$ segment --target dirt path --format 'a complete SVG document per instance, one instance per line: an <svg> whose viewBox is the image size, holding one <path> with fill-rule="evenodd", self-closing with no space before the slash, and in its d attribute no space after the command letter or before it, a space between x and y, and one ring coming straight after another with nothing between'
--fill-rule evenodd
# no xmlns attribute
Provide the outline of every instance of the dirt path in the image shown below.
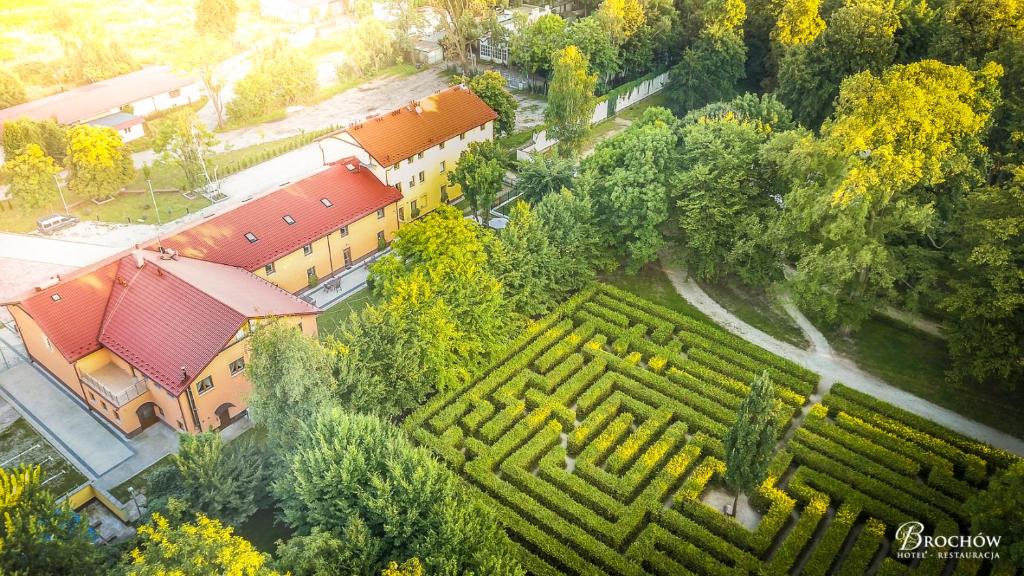
<svg viewBox="0 0 1024 576"><path fill-rule="evenodd" d="M744 322L722 307L705 293L696 282L689 278L680 266L663 259L662 265L666 274L679 294L726 329L757 345L822 375L822 380L814 399L824 396L834 383L838 382L941 424L960 433L1019 455L1024 455L1024 440L994 429L887 384L876 376L866 373L849 360L835 354L824 337L795 306L787 302L785 307L813 344L810 350L804 350L776 339Z"/></svg>

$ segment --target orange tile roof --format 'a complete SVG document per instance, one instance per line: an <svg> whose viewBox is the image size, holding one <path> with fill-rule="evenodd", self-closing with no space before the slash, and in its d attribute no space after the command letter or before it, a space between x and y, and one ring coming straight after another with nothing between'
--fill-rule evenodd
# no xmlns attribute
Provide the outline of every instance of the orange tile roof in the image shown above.
<svg viewBox="0 0 1024 576"><path fill-rule="evenodd" d="M397 109L366 120L347 128L346 132L382 166L389 167L401 161L497 118L497 114L473 92L464 86L457 85Z"/></svg>

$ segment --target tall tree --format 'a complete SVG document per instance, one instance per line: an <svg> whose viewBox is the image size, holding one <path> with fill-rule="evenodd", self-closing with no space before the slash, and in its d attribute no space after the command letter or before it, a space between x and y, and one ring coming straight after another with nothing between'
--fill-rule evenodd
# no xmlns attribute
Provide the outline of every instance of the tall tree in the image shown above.
<svg viewBox="0 0 1024 576"><path fill-rule="evenodd" d="M772 34L772 39L782 46L787 47L809 44L814 41L825 28L825 22L820 15L821 0L785 0Z"/></svg>
<svg viewBox="0 0 1024 576"><path fill-rule="evenodd" d="M590 71L597 75L604 92L620 68L619 49L616 39L602 24L596 16L590 16L576 21L568 28L567 37L567 43L576 46L584 55L590 65Z"/></svg>
<svg viewBox="0 0 1024 576"><path fill-rule="evenodd" d="M273 483L286 522L303 532L318 529L336 539L320 549L334 550L338 557L330 560L346 574L377 574L394 558L420 557L428 573L524 574L512 557L509 540L490 513L476 502L449 470L434 459L426 449L412 446L400 430L377 418L334 409L323 411L297 430L297 448L289 456L289 472ZM360 558L365 560L349 566L341 563ZM352 533L363 534L351 540ZM362 556L372 551L373 557Z"/></svg>
<svg viewBox="0 0 1024 576"><path fill-rule="evenodd" d="M0 166L0 173L9 184L11 196L27 208L32 209L51 203L57 199L56 183L54 179L61 170L54 160L45 154L39 146L33 143L25 147L24 151L17 156L8 159L6 163Z"/></svg>
<svg viewBox="0 0 1024 576"><path fill-rule="evenodd" d="M866 1L847 4L832 14L824 31L810 44L792 46L784 52L779 62L777 96L795 113L796 119L809 128L817 128L831 113L843 79L858 72L867 71L877 74L894 61L896 50L895 33L899 25L898 17L890 2Z"/></svg>
<svg viewBox="0 0 1024 576"><path fill-rule="evenodd" d="M267 429L271 446L278 452L286 452L294 436L289 432L302 422L307 421L323 406L332 402L335 385L330 354L315 340L305 336L293 327L279 322L271 322L258 327L249 336L250 359L246 367L246 373L252 386L252 393L249 399L249 413L254 421Z"/></svg>
<svg viewBox="0 0 1024 576"><path fill-rule="evenodd" d="M549 243L543 224L528 204L519 200L511 211L508 225L498 233L503 251L502 257L497 259L496 273L501 280L508 300L514 309L527 316L537 316L548 312L556 304L558 296L557 285L561 271L557 269L558 257L554 247Z"/></svg>
<svg viewBox="0 0 1024 576"><path fill-rule="evenodd" d="M1007 388L1021 389L1024 378L1024 276L1021 272L1024 268L1024 167L1017 167L1014 180L998 186L981 187L969 193L955 225L963 232L954 245L952 277L949 282L951 291L941 306L955 318L947 326L949 348L953 362L952 373L953 379L984 382L993 380Z"/></svg>
<svg viewBox="0 0 1024 576"><path fill-rule="evenodd" d="M576 164L574 160L538 154L525 161L520 161L518 168L518 175L513 186L513 194L519 196L528 202L535 204L547 195L558 192L571 186L576 170Z"/></svg>
<svg viewBox="0 0 1024 576"><path fill-rule="evenodd" d="M502 188L502 184L506 169L503 160L504 151L494 142L477 142L470 144L467 150L462 153L456 166L447 176L450 184L459 186L475 215L484 226L488 226L491 216L491 210L496 199Z"/></svg>
<svg viewBox="0 0 1024 576"><path fill-rule="evenodd" d="M554 268L560 271L556 287L556 299L562 299L592 283L598 271L613 268L615 263L603 244L592 201L588 196L563 189L559 192L547 195L537 204L534 211L557 258Z"/></svg>
<svg viewBox="0 0 1024 576"><path fill-rule="evenodd" d="M162 488L147 494L151 510L163 508L169 498L177 498L187 503L190 509L231 525L240 525L257 510L264 480L263 459L260 449L249 439L239 439L227 446L220 435L214 431L197 434L180 434L180 450L173 458L174 468L173 478L166 478L160 484Z"/></svg>
<svg viewBox="0 0 1024 576"><path fill-rule="evenodd" d="M61 6L52 12L51 26L56 33L64 51L65 79L71 83L94 82L127 73L137 68L138 64L127 52L91 14L78 11L73 11Z"/></svg>
<svg viewBox="0 0 1024 576"><path fill-rule="evenodd" d="M154 514L150 523L144 524L137 529L138 545L125 557L123 571L126 576L162 576L170 574L185 576L206 576L212 573L254 576L280 576L278 572L271 569L268 557L257 550L246 539L232 534L232 528L199 513L193 522L173 524L160 514Z"/></svg>
<svg viewBox="0 0 1024 576"><path fill-rule="evenodd" d="M562 156L569 156L577 153L588 130L593 116L595 98L594 93L598 76L589 73L589 64L586 58L577 47L571 45L553 54L553 77L548 93L548 105L545 111L545 120L549 127L549 133L559 141L558 150Z"/></svg>
<svg viewBox="0 0 1024 576"><path fill-rule="evenodd" d="M26 101L27 97L24 86L20 78L12 71L4 67L0 67L0 109L11 107Z"/></svg>
<svg viewBox="0 0 1024 576"><path fill-rule="evenodd" d="M551 74L553 66L552 55L565 46L567 25L564 19L556 14L545 14L523 28L511 38L509 49L509 57L511 63L522 68L530 74L539 74L546 78Z"/></svg>
<svg viewBox="0 0 1024 576"><path fill-rule="evenodd" d="M746 16L746 8L743 0L713 0L705 3L700 13L701 21L701 30L696 40L684 50L681 60L671 71L666 92L673 109L680 114L686 111L712 102L729 99L735 95L737 82L743 78L745 73L746 48L743 42L742 26Z"/></svg>
<svg viewBox="0 0 1024 576"><path fill-rule="evenodd" d="M123 187L134 179L135 171L130 151L121 139L117 132L110 128L84 124L74 126L68 130L68 145L65 163L69 173L68 187L75 195L96 199L111 197L117 195Z"/></svg>
<svg viewBox="0 0 1024 576"><path fill-rule="evenodd" d="M154 151L161 155L162 160L177 164L184 176L184 189L189 191L198 189L208 184L208 178L212 176L213 167L210 161L210 147L216 144L217 140L198 119L193 109L188 106L171 114L156 123L153 145Z"/></svg>
<svg viewBox="0 0 1024 576"><path fill-rule="evenodd" d="M239 7L236 0L197 0L195 7L195 28L197 33L201 35L212 36L229 40L233 37L236 30L239 11Z"/></svg>
<svg viewBox="0 0 1024 576"><path fill-rule="evenodd" d="M51 119L38 121L25 117L15 119L4 122L1 133L5 157L11 158L23 152L27 144L35 144L41 148L45 154L59 163L64 161L67 153L67 129Z"/></svg>
<svg viewBox="0 0 1024 576"><path fill-rule="evenodd" d="M971 528L974 535L983 533L1002 537L997 552L1005 553L1008 559L1020 569L1024 568L1024 462L1017 461L1007 469L992 476L986 489L978 491L964 503L964 510L971 520Z"/></svg>
<svg viewBox="0 0 1024 576"><path fill-rule="evenodd" d="M315 93L318 89L316 68L311 58L303 52L282 42L278 42L254 56L255 62L247 75L235 85L235 97L227 104L226 109L229 119L239 121L253 119L269 113L297 103Z"/></svg>
<svg viewBox="0 0 1024 576"><path fill-rule="evenodd" d="M230 44L221 38L214 36L206 36L200 35L185 42L182 49L174 56L176 67L187 72L195 74L201 80L210 103L217 117L217 128L224 123L225 115L225 107L223 99L223 93L227 80L224 71L224 61L230 56Z"/></svg>
<svg viewBox="0 0 1024 576"><path fill-rule="evenodd" d="M684 126L681 131L680 173L677 181L679 217L683 245L687 252L687 262L696 277L707 280L716 280L729 273L737 273L744 281L760 283L773 279L778 268L770 245L766 245L765 230L778 211L778 206L759 180L766 171L759 159L761 147L768 139L770 133L760 125L727 117L715 120L705 119ZM750 248L760 248L752 255Z"/></svg>
<svg viewBox="0 0 1024 576"><path fill-rule="evenodd" d="M0 468L0 515L4 520L0 525L0 571L6 574L50 574L60 576L99 572L98 553L89 536L87 524L75 515L67 503L57 503L54 495L43 486L40 468L24 466L13 470Z"/></svg>
<svg viewBox="0 0 1024 576"><path fill-rule="evenodd" d="M734 515L740 492L749 492L755 489L764 479L769 464L775 452L778 423L778 415L775 409L774 387L767 371L752 383L748 394L738 406L736 420L726 434L723 440L726 469L722 479L735 493L733 509Z"/></svg>
<svg viewBox="0 0 1024 576"><path fill-rule="evenodd" d="M495 5L494 0L426 0L426 4L438 12L441 17L440 25L445 34L442 43L447 53L454 57L459 71L465 75L472 72L469 59L472 45L482 37L486 28L495 18L493 9Z"/></svg>
<svg viewBox="0 0 1024 576"><path fill-rule="evenodd" d="M798 254L797 271L791 283L800 305L828 322L836 322L851 330L881 304L895 300L895 286L908 278L908 260L893 243L917 238L931 245L929 235L936 230L936 203L946 199L941 194L951 182L978 180L975 167L985 149L980 145L992 111L999 69L993 64L975 73L930 60L903 66L893 66L879 76L864 71L843 82L834 119L823 125L819 142L809 138L793 152L795 170L785 202L787 208L782 227L795 243L791 245Z"/></svg>
<svg viewBox="0 0 1024 576"><path fill-rule="evenodd" d="M372 75L394 62L395 58L394 48L391 34L383 22L371 15L361 18L354 28L346 35L343 51L344 59L339 68L339 76L343 71L345 76L358 78Z"/></svg>
<svg viewBox="0 0 1024 576"><path fill-rule="evenodd" d="M453 82L467 85L471 91L479 97L493 110L499 115L495 123L495 135L509 135L515 130L518 103L515 98L507 89L507 82L501 74L492 70L488 70L472 78L461 76L454 77Z"/></svg>
<svg viewBox="0 0 1024 576"><path fill-rule="evenodd" d="M628 258L628 267L634 270L655 259L658 251L664 243L661 227L668 217L668 197L676 163L675 159L677 138L673 128L675 120L669 111L661 108L651 108L626 131L599 144L592 155L586 158L581 165L580 189L593 200L596 217L603 234L608 243L615 246L618 255Z"/></svg>

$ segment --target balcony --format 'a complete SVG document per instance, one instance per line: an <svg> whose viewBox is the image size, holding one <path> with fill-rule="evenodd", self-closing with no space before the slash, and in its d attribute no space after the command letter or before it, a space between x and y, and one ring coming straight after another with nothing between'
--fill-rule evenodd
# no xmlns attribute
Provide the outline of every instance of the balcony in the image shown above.
<svg viewBox="0 0 1024 576"><path fill-rule="evenodd" d="M148 378L135 376L112 363L108 363L98 369L88 373L82 372L81 377L84 383L105 399L116 407L120 407L140 396L148 390Z"/></svg>

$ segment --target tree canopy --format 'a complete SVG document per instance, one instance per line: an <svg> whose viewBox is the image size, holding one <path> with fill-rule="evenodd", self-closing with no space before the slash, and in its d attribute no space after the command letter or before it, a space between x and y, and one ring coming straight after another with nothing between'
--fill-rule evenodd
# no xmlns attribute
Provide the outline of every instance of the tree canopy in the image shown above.
<svg viewBox="0 0 1024 576"><path fill-rule="evenodd" d="M65 163L69 173L68 186L72 193L87 198L100 199L115 196L135 178L135 170L130 151L115 130L106 127L83 124L70 128L67 133L68 145Z"/></svg>
<svg viewBox="0 0 1024 576"><path fill-rule="evenodd" d="M548 105L545 111L545 119L548 124L550 135L559 140L558 149L560 154L567 156L578 152L593 116L594 98L597 76L589 72L589 64L586 58L576 46L571 45L554 53L553 75L548 95Z"/></svg>

